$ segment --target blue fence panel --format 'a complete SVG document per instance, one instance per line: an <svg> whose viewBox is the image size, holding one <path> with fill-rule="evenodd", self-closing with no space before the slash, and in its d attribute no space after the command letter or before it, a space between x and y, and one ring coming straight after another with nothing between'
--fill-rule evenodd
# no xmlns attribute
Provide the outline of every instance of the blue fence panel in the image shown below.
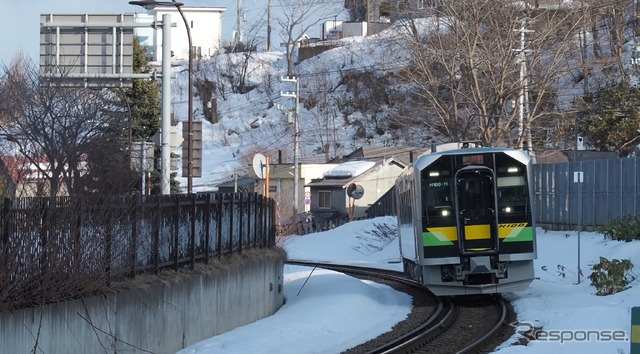
<svg viewBox="0 0 640 354"><path fill-rule="evenodd" d="M535 216L538 223L550 224L577 225L579 220L582 225L596 226L605 224L624 215L638 215L640 208L640 167L635 157L634 158L617 159L586 161L552 164L534 164L533 169L533 183ZM574 172L583 171L583 183L574 182Z"/></svg>
<svg viewBox="0 0 640 354"><path fill-rule="evenodd" d="M606 224L610 220L618 218L622 216L622 187L621 183L622 169L622 160L618 161L614 160L602 160L603 169L607 169L601 181L600 181L602 188L606 188L607 202L607 208L603 209L597 207L600 205L598 197L595 198L594 203L602 216L596 220L596 224Z"/></svg>
<svg viewBox="0 0 640 354"><path fill-rule="evenodd" d="M638 198L640 191L640 163L638 163L638 159L634 159L636 160L635 167L635 192L636 190L635 196L636 196L634 205L636 211L633 215L639 215L640 213L640 198Z"/></svg>
<svg viewBox="0 0 640 354"><path fill-rule="evenodd" d="M637 185L636 181L637 177L636 171L637 159L621 159L621 174L620 178L621 188L621 209L620 214L621 216L630 215L636 215L638 209L636 208L637 190Z"/></svg>
<svg viewBox="0 0 640 354"><path fill-rule="evenodd" d="M535 215L537 215L539 219L537 220L543 220L546 222L552 222L551 213L555 206L555 194L552 188L553 180L553 175L550 170L550 165L548 166L541 166L540 174L534 174L534 203L539 201L539 204L534 204Z"/></svg>
<svg viewBox="0 0 640 354"><path fill-rule="evenodd" d="M578 215L581 219L581 225L591 225L595 224L597 216L596 217L597 209L593 202L596 195L598 175L596 177L596 166L595 161L582 161L578 163L581 165L581 169L583 173L583 183L576 182L575 177L572 180L573 184L577 187L578 193L580 193L579 200L579 209L575 209L578 214L582 211L582 215ZM604 205L606 202L606 194L601 194L600 199ZM600 160L601 163L604 160Z"/></svg>
<svg viewBox="0 0 640 354"><path fill-rule="evenodd" d="M559 215L555 222L556 223L570 223L575 219L571 217L570 209L571 205L570 194L570 188L572 181L572 171L569 164L556 165L555 183L556 203L555 215Z"/></svg>

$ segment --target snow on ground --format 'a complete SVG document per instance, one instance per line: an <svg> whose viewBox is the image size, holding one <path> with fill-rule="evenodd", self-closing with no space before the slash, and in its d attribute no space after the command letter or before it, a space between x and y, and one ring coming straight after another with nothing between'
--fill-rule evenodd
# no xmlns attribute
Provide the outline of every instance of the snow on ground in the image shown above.
<svg viewBox="0 0 640 354"><path fill-rule="evenodd" d="M500 347L497 353L629 353L631 307L640 306L640 281L636 279L626 291L610 296L597 296L595 287L591 286L588 278L593 264L598 263L600 256L610 259L629 259L636 265L640 265L640 240L628 243L605 240L601 234L590 232L580 232L581 269L584 275L578 285L578 232L546 231L538 227L538 258L535 262L536 279L526 291L505 294L517 312L519 323L515 325L517 332L525 332L530 326L541 327L543 332L538 332L539 340L525 345L514 345L522 336L517 333ZM338 353L386 332L407 316L411 309L411 298L393 289L331 271L286 265L284 290L287 301L285 305L273 316L194 344L178 353ZM299 259L351 263L361 265L400 270L398 239L384 231L392 230L397 226L393 217L382 217L370 220L355 221L329 231L285 238L280 243L291 259Z"/></svg>

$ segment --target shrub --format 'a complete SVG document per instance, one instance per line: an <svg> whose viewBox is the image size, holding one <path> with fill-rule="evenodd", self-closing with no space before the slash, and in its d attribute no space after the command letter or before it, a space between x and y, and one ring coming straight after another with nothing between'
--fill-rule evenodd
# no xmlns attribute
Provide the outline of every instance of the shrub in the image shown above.
<svg viewBox="0 0 640 354"><path fill-rule="evenodd" d="M598 227L597 231L604 234L605 238L613 240L629 242L633 240L640 240L640 217L627 215L614 220L603 226Z"/></svg>
<svg viewBox="0 0 640 354"><path fill-rule="evenodd" d="M597 295L601 296L614 294L627 289L627 285L636 278L636 275L631 271L634 266L630 260L623 260L613 259L610 261L604 257L600 257L600 262L592 267L593 271L589 277L591 281L591 285L595 286L597 290Z"/></svg>

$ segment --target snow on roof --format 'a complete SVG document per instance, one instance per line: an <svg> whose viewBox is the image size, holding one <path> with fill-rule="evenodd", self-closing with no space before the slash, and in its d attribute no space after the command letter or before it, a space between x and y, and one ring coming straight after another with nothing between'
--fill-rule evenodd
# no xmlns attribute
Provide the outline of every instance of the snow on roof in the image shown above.
<svg viewBox="0 0 640 354"><path fill-rule="evenodd" d="M354 177L359 175L366 171L375 165L375 162L371 161L349 161L341 164L331 169L324 173L324 178L339 178Z"/></svg>

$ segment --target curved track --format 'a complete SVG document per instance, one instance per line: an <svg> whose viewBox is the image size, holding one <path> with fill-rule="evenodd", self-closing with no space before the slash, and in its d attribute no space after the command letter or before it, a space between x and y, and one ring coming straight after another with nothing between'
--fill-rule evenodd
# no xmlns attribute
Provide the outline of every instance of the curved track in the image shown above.
<svg viewBox="0 0 640 354"><path fill-rule="evenodd" d="M296 260L288 260L287 264L329 269L386 284L407 293L413 297L414 309L407 319L394 327L392 331L344 352L346 353L461 353L490 351L495 347L496 337L500 331L505 329L505 324L508 314L508 308L502 298L489 296L449 297L436 297L419 284L409 279L402 273L383 269L369 268L344 264Z"/></svg>

